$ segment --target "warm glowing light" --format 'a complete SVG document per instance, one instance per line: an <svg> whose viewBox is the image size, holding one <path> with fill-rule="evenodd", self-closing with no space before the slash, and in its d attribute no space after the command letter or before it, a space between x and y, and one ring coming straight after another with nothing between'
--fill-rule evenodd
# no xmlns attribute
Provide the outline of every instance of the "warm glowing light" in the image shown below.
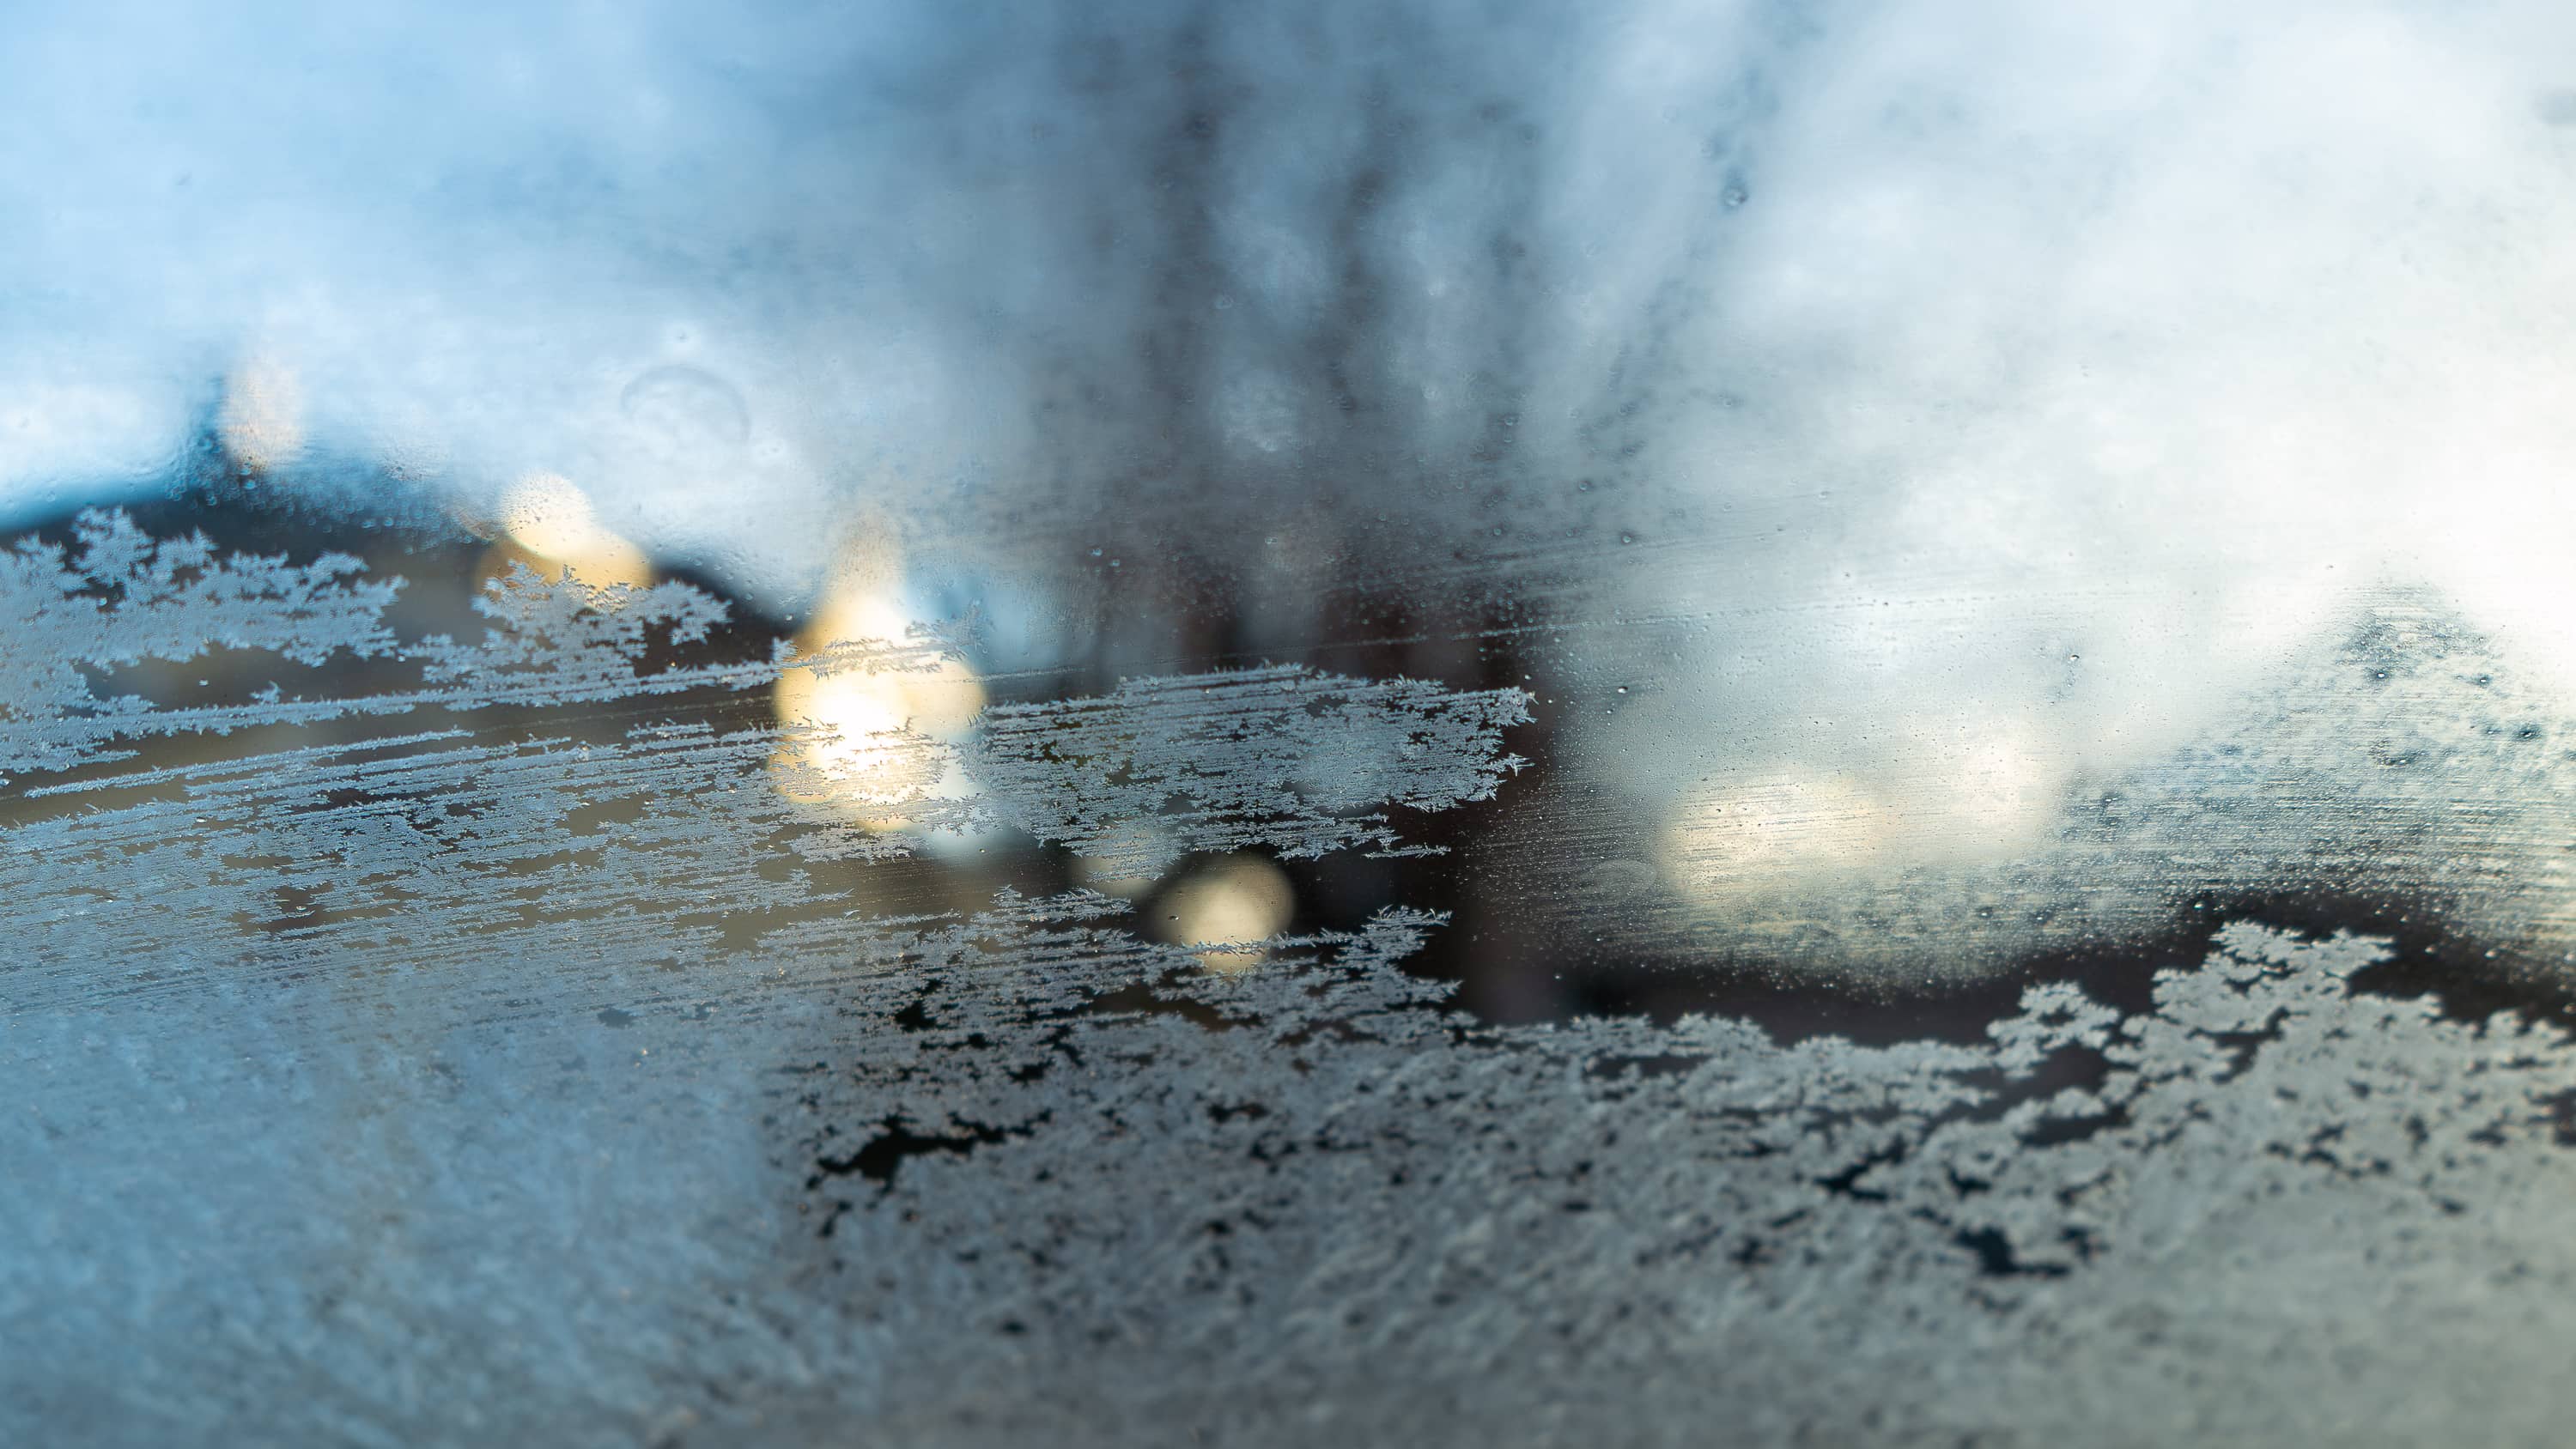
<svg viewBox="0 0 2576 1449"><path fill-rule="evenodd" d="M1276 864L1258 856L1232 855L1192 871L1170 888L1158 906L1160 933L1174 944L1243 946L1276 935L1291 922L1295 895L1287 877ZM1200 952L1198 959L1212 971L1231 973L1245 971L1260 963L1268 953L1257 948Z"/></svg>
<svg viewBox="0 0 2576 1449"><path fill-rule="evenodd" d="M1931 751L1874 781L1850 772L1789 768L1705 784L1676 802L1660 849L1667 875L1690 892L1718 896L1819 885L1865 872L1928 863L1961 864L2003 859L2034 845L2052 818L2062 781L2044 759L2000 734L1947 751Z"/></svg>
<svg viewBox="0 0 2576 1449"><path fill-rule="evenodd" d="M773 776L782 792L802 801L841 805L873 829L900 829L913 823L908 816L884 808L927 797L955 797L962 793L953 756L912 726L902 674L842 671L823 675L793 669L776 686L775 696L781 722L797 731L773 760Z"/></svg>
<svg viewBox="0 0 2576 1449"><path fill-rule="evenodd" d="M225 377L217 419L217 436L227 455L246 470L265 472L292 460L306 444L302 385L293 370L274 357L259 353L246 359Z"/></svg>
<svg viewBox="0 0 2576 1449"><path fill-rule="evenodd" d="M1837 874L1876 858L1887 843L1890 819L1884 804L1846 775L1788 773L1695 792L1677 804L1661 848L1669 876L1696 891L1715 894L1787 885L1801 878Z"/></svg>
<svg viewBox="0 0 2576 1449"><path fill-rule="evenodd" d="M504 540L489 563L503 567L514 557L551 576L568 567L577 581L599 590L619 585L646 587L654 580L650 564L640 549L601 523L587 494L570 480L554 473L534 473L520 479L502 499L498 519Z"/></svg>
<svg viewBox="0 0 2576 1449"><path fill-rule="evenodd" d="M773 776L782 792L803 801L841 804L870 829L891 830L909 827L911 819L887 808L909 800L966 798L976 789L945 744L963 735L983 710L987 694L971 667L952 657L943 657L927 668L889 667L872 670L857 662L833 669L791 668L775 686L774 701L781 723L803 729L774 760ZM808 623L793 641L798 655L812 659L838 645L904 642L916 623L895 601L899 575L884 549L851 550Z"/></svg>

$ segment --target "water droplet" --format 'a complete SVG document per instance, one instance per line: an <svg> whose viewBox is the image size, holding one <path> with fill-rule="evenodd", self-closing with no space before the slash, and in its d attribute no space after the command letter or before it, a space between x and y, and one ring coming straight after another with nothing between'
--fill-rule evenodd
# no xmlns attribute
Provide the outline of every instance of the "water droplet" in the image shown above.
<svg viewBox="0 0 2576 1449"><path fill-rule="evenodd" d="M620 407L642 444L653 453L668 458L727 451L742 445L749 435L749 408L739 391L722 378L697 367L674 364L650 368L631 381L621 394Z"/></svg>

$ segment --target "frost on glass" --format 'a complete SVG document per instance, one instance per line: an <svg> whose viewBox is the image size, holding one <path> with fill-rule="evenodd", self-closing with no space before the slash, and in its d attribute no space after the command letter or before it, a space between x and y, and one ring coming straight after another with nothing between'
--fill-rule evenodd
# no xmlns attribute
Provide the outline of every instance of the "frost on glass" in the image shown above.
<svg viewBox="0 0 2576 1449"><path fill-rule="evenodd" d="M688 583L598 587L513 564L474 599L480 633L407 635L387 621L402 588L346 556L248 557L96 512L9 555L8 914L0 1214L0 1399L16 1436L785 1442L858 1427L915 1441L1126 1441L1188 1430L1317 1441L1339 1420L1442 1436L1727 1423L1743 1435L1899 1442L1985 1432L2082 1438L2113 1413L2136 1434L2438 1435L2462 1401L2416 1387L2543 1372L2575 1270L2557 1206L2576 1185L2576 1045L2555 1022L2357 988L2387 944L2232 924L2207 950L2107 984L2034 983L1974 1032L1861 1042L1702 1011L1504 1027L1455 1008L1455 984L1407 970L1451 920L1397 901L1350 929L1296 929L1260 899L1265 859L1404 853L1419 820L1511 791L1528 696L1274 667L1131 680L1102 695L988 704L939 739L901 722L861 735L740 708L800 672L898 685L957 667L942 633L705 655L727 606ZM1071 880L1038 890L891 875L1020 839L1061 851ZM186 677L217 664L235 677L280 676L234 703L189 704ZM1139 905L1140 882L1187 856L1219 863Z"/></svg>
<svg viewBox="0 0 2576 1449"><path fill-rule="evenodd" d="M30 878L18 898L28 928L63 933L56 951L89 991L115 970L158 976L161 956L223 955L226 925L249 924L297 955L378 951L418 969L422 954L496 949L473 931L554 931L598 955L623 919L663 953L719 952L746 920L848 904L864 887L819 883L805 863L901 858L926 836L960 839L1009 830L1067 846L1096 878L1149 881L1184 854L1264 849L1290 859L1363 845L1396 847L1389 810L1430 811L1489 797L1520 760L1500 750L1501 730L1527 715L1519 690L1464 693L1410 680L1357 681L1290 666L1127 681L1105 697L990 706L954 744L921 734L900 714L729 727L709 704L610 730L559 736L483 722L578 706L591 719L613 703L774 690L792 675L895 691L948 659L935 641L836 640L809 651L780 640L768 656L650 665L650 651L702 643L726 607L687 583L591 588L567 570L550 581L519 562L479 592L480 637L396 640L381 617L400 584L366 579L356 559L329 555L308 564L214 553L202 538L150 541L119 514L87 513L70 548L29 541L12 554L6 606L27 628L4 656L18 681L0 761L80 778L15 785L17 860L61 888ZM141 694L101 692L133 665L192 663L216 650L252 652L286 665L379 664L365 690L308 696L268 683L241 704L157 707ZM332 725L345 741L266 753L235 747L190 764L98 774L76 768L132 758L137 742L176 734L238 738Z"/></svg>
<svg viewBox="0 0 2576 1449"><path fill-rule="evenodd" d="M525 6L104 1L11 8L0 55L0 1107L0 1443L2565 1442L2576 995L2576 619L2567 585L2576 336L2576 12L2563 5L1364 0Z"/></svg>

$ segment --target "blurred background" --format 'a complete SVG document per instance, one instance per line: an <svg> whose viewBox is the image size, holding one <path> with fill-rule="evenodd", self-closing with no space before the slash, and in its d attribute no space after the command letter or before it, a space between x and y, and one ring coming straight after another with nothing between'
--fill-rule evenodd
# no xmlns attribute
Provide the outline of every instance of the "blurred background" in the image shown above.
<svg viewBox="0 0 2576 1449"><path fill-rule="evenodd" d="M1173 865L1145 888L1188 902L1249 871L1221 914L1343 924L1392 899L1460 911L1429 962L1506 1020L1625 1007L1919 1012L2161 950L2219 909L2408 932L2453 975L2549 997L2569 962L2565 721L2576 646L2562 601L2572 288L2564 257L2576 99L2553 6L2144 6L2107 20L2034 5L1500 4L647 6L105 5L23 15L6 52L0 508L38 534L99 503L246 549L351 552L406 580L406 626L471 631L474 590L516 562L602 584L680 578L723 598L746 648L970 624L942 672L896 685L806 682L740 708L963 738L985 704L1099 694L1126 678L1273 662L1533 696L1508 746L1533 763L1502 796L1421 820L1441 857ZM922 858L984 890L972 848Z"/></svg>
<svg viewBox="0 0 2576 1449"><path fill-rule="evenodd" d="M1436 1440L2075 1443L2085 1416L2143 1442L2417 1442L2489 1427L2560 1443L2576 1068L2576 494L2576 11L2550 4L2151 0L2104 13L2029 0L1194 0L459 4L104 1L0 7L0 960L0 1439L136 1442L816 1443Z"/></svg>

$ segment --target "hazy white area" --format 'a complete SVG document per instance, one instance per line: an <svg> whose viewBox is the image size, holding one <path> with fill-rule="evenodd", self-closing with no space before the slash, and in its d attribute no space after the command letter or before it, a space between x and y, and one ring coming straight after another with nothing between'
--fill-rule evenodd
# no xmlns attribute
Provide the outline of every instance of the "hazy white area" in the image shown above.
<svg viewBox="0 0 2576 1449"><path fill-rule="evenodd" d="M100 5L18 16L0 62L0 299L0 492L24 513L152 487L208 428L234 461L325 493L382 470L487 518L540 485L578 489L584 527L706 569L772 606L806 605L858 536L971 541L1063 516L1151 516L1224 558L1327 518L1394 517L1404 558L1492 546L1502 588L1526 565L1573 575L1572 608L1697 614L1711 621L1595 742L1602 773L1647 800L1681 856L1820 863L1983 861L2029 848L2073 787L2180 747L2379 586L2426 585L2547 698L2576 678L2576 631L2562 605L2576 357L2576 93L2566 7L2164 3L2077 10L2034 4L1191 7L1187 5L560 6Z"/></svg>
<svg viewBox="0 0 2576 1449"><path fill-rule="evenodd" d="M2576 626L2565 607L2576 423L2576 12L2562 5L1816 3L636 3L10 7L0 59L0 532L116 503L0 554L0 1439L13 1443L2564 1443L2576 1318ZM367 525L450 515L471 538Z"/></svg>

